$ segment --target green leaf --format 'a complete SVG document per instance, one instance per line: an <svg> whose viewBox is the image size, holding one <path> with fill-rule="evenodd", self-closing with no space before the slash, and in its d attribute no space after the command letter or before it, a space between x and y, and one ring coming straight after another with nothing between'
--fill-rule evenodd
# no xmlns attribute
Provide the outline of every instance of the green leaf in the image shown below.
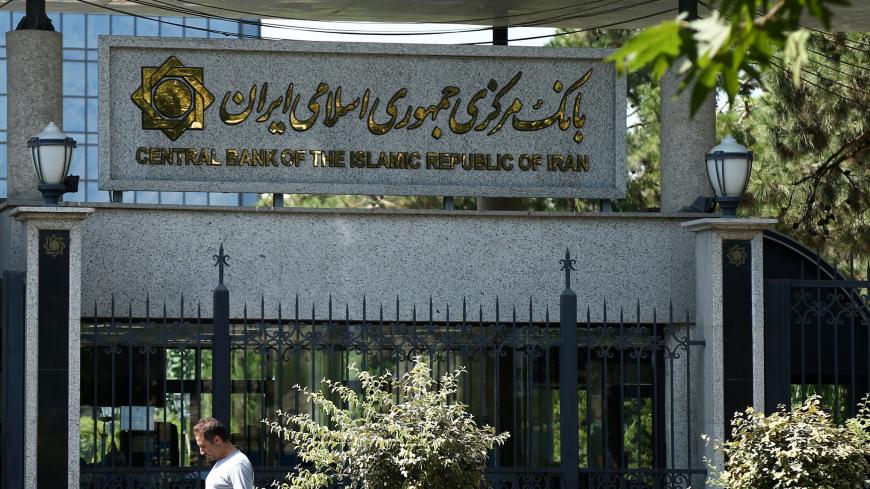
<svg viewBox="0 0 870 489"><path fill-rule="evenodd" d="M607 60L614 63L619 73L624 74L628 72L633 72L664 59L670 62L680 54L683 41L679 34L681 30L686 28L686 23L680 18L664 21L657 25L645 29L635 36L607 58Z"/></svg>
<svg viewBox="0 0 870 489"><path fill-rule="evenodd" d="M801 66L808 60L808 56L806 48L806 43L811 33L805 29L799 29L789 34L787 38L784 53L784 61L790 68L792 72L792 80L794 85L797 86L800 84L801 74Z"/></svg>

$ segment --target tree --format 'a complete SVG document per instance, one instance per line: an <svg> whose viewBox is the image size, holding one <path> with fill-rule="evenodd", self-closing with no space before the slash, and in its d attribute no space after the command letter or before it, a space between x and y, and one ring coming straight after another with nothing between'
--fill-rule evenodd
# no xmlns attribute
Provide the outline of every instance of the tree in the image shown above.
<svg viewBox="0 0 870 489"><path fill-rule="evenodd" d="M509 437L508 433L496 434L494 429L488 426L479 427L462 404L455 401L458 376L465 371L462 367L435 380L422 356L416 356L412 369L399 379L387 374L378 377L351 367L361 384L360 393L343 383L323 380L324 390L317 392L295 387L328 418L328 423L321 423L309 414L293 414L278 412L279 421L262 420L271 430L292 443L303 465L279 487L290 489L312 489L342 485L367 489L477 489L481 487L489 450L504 443Z"/></svg>
<svg viewBox="0 0 870 489"><path fill-rule="evenodd" d="M851 250L863 255L870 254L870 189L870 110L870 92L864 89L870 82L870 53L865 46L870 46L870 36L863 34L815 34L808 39L806 67L803 71L804 81L798 86L794 85L790 75L782 70L770 70L761 79L762 93L745 94L730 118L724 118L723 125L734 132L755 154L753 173L743 210L745 214L777 217L781 230L812 247L826 248L840 265L846 264Z"/></svg>
<svg viewBox="0 0 870 489"><path fill-rule="evenodd" d="M810 32L801 25L801 19L808 15L819 20L826 29L830 29L831 6L849 4L846 0L721 0L719 9L713 9L709 17L691 20L684 14L641 31L610 57L620 72L632 72L648 69L655 80L660 79L667 70L679 63L682 76L681 88L691 87L691 111L697 110L710 93L715 93L720 76L723 81L722 88L732 102L740 89L740 77L745 73L757 80L762 73L778 65L773 56L778 51L784 55L780 62L790 67L796 82L800 77L801 67L806 56L805 44Z"/></svg>

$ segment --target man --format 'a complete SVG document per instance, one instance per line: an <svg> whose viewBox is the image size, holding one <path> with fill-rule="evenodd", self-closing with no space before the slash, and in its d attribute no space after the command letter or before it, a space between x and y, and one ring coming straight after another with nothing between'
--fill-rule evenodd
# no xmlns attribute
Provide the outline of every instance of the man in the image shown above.
<svg viewBox="0 0 870 489"><path fill-rule="evenodd" d="M201 454L211 461L216 461L205 481L205 489L253 489L253 468L248 458L229 441L227 429L221 422L213 418L203 418L193 427L194 435Z"/></svg>

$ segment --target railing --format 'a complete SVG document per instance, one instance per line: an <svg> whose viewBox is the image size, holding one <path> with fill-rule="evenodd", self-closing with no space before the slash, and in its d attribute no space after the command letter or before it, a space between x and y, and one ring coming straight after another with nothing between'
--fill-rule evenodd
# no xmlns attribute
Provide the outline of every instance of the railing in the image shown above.
<svg viewBox="0 0 870 489"><path fill-rule="evenodd" d="M550 321L550 308L530 302L519 307L494 302L491 314L485 314L483 305L464 301L454 307L431 300L422 309L400 302L373 305L361 298L361 317L351 317L349 305L335 306L331 298L324 312L292 300L289 308L259 302L253 315L245 305L242 317L229 319L229 293L221 283L216 290L214 317L201 317L200 306L181 302L180 311L197 311L190 317L167 317L165 306L145 297L141 304L113 304L108 312L94 311L82 320L82 488L198 487L210 467L199 457L190 430L198 419L225 410L234 441L251 459L260 486L282 477L298 463L291 445L269 434L260 420L273 416L274 411L311 412L311 407L292 385L317 387L324 377L357 384L349 375L349 365L376 372L406 373L416 355L424 355L436 374L465 366L456 400L465 404L477 421L511 433L509 442L491 453L488 479L497 487L581 487L684 488L703 479L706 471L698 466L696 407L693 403L694 364L704 343L692 339L693 323L677 319L672 310L644 312L640 303L608 313L608 304L579 311L568 286L561 299L560 322ZM224 367L218 360L222 333L226 338ZM571 257L565 256L566 285L570 285Z"/></svg>

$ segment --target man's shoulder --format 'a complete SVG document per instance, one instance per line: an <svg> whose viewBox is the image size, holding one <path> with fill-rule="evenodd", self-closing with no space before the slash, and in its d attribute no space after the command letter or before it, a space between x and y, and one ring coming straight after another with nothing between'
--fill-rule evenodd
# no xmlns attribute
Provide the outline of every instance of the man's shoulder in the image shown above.
<svg viewBox="0 0 870 489"><path fill-rule="evenodd" d="M236 464L245 465L250 467L251 465L250 461L246 455L242 451L237 449L229 458L231 463Z"/></svg>

